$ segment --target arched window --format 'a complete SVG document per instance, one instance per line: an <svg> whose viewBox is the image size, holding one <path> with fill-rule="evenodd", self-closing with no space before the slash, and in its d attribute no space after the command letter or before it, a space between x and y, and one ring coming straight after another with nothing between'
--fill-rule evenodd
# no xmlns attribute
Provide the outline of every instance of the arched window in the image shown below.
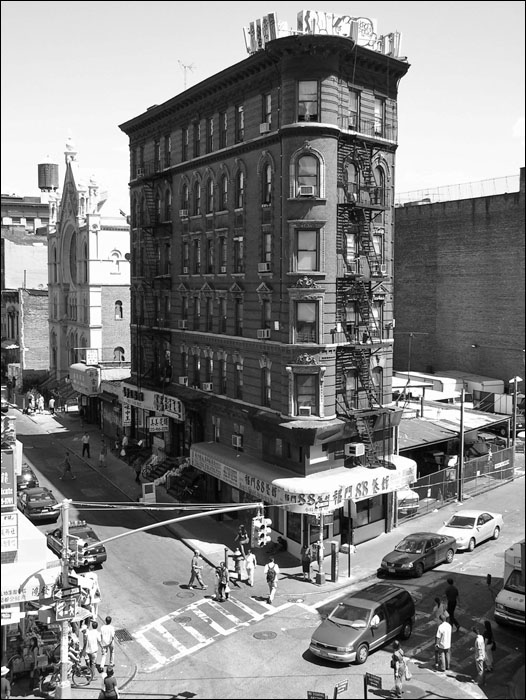
<svg viewBox="0 0 526 700"><path fill-rule="evenodd" d="M82 261L83 275L83 282L87 283L88 281L88 248L87 243L84 243L83 248L83 257Z"/></svg>
<svg viewBox="0 0 526 700"><path fill-rule="evenodd" d="M57 269L57 252L55 246L53 249L52 276L52 280L55 284L58 280Z"/></svg>
<svg viewBox="0 0 526 700"><path fill-rule="evenodd" d="M125 361L125 353L124 348L123 348L119 346L114 348L113 353L113 359L114 361L123 362Z"/></svg>
<svg viewBox="0 0 526 700"><path fill-rule="evenodd" d="M188 210L189 208L189 189L187 184L185 183L182 188L181 195L181 209L184 210Z"/></svg>
<svg viewBox="0 0 526 700"><path fill-rule="evenodd" d="M266 164L264 168L263 174L262 189L262 204L270 204L272 196L272 168L270 164Z"/></svg>
<svg viewBox="0 0 526 700"><path fill-rule="evenodd" d="M228 179L226 175L223 175L221 179L221 193L220 210L228 210Z"/></svg>
<svg viewBox="0 0 526 700"><path fill-rule="evenodd" d="M385 173L382 167L376 166L374 169L374 173L375 183L376 183L374 192L371 192L371 199L372 203L382 205L386 205L388 204L386 196L386 182Z"/></svg>
<svg viewBox="0 0 526 700"><path fill-rule="evenodd" d="M319 196L319 163L318 158L312 155L303 155L298 158L297 165L297 188L299 195L303 192L312 192L312 195ZM299 188L307 188L304 190Z"/></svg>
<svg viewBox="0 0 526 700"><path fill-rule="evenodd" d="M115 303L115 319L118 320L122 320L123 318L123 306L122 301L118 300Z"/></svg>
<svg viewBox="0 0 526 700"><path fill-rule="evenodd" d="M195 181L193 188L193 215L198 215L202 212L200 210L201 198L201 185L199 181Z"/></svg>
<svg viewBox="0 0 526 700"><path fill-rule="evenodd" d="M244 175L243 171L239 171L236 177L236 205L235 203L236 208L242 208L244 205L244 197L245 193L244 188L245 188Z"/></svg>
<svg viewBox="0 0 526 700"><path fill-rule="evenodd" d="M156 222L159 222L161 219L161 213L162 209L161 202L161 197L159 193L157 193L155 203L155 212Z"/></svg>
<svg viewBox="0 0 526 700"><path fill-rule="evenodd" d="M214 183L212 179L213 178L209 178L207 182L206 195L206 213L213 213L214 209Z"/></svg>

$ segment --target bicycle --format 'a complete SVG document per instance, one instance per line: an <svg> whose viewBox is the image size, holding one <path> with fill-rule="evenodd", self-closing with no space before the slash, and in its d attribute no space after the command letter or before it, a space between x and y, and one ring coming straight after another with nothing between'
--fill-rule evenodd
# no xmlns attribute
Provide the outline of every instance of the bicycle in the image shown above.
<svg viewBox="0 0 526 700"><path fill-rule="evenodd" d="M91 683L94 677L93 669L89 666L82 666L77 662L72 664L68 663L68 669L67 676L71 681L72 686L79 688L86 687ZM61 678L60 663L50 665L52 670L41 676L39 685L40 693L51 698L55 696L56 690Z"/></svg>

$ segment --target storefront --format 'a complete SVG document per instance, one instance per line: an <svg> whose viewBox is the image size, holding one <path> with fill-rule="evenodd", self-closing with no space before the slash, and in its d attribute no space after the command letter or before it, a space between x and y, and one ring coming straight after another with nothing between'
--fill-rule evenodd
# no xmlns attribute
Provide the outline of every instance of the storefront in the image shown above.
<svg viewBox="0 0 526 700"><path fill-rule="evenodd" d="M193 444L190 451L190 461L193 466L209 475L219 502L247 502L259 500L268 505L273 530L286 538L291 552L297 556L303 543L313 543L319 539L321 526L323 530L323 541L334 540L342 544L351 540L355 545L390 529L392 522L393 495L416 479L416 465L414 461L397 455L390 456L386 466L373 469L362 467L345 468L341 466L304 477L291 477L287 470L246 454L234 451L222 444L209 442Z"/></svg>

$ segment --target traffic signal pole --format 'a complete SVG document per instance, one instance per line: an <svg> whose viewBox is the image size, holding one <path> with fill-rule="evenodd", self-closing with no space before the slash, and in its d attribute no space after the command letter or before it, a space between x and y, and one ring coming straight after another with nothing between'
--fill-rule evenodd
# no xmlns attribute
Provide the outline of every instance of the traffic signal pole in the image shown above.
<svg viewBox="0 0 526 700"><path fill-rule="evenodd" d="M61 635L60 652L60 680L57 685L56 694L56 698L71 698L71 687L68 674L69 620L60 620ZM68 586L69 574L69 509L71 500L64 499L62 503L62 538L61 587L63 591Z"/></svg>

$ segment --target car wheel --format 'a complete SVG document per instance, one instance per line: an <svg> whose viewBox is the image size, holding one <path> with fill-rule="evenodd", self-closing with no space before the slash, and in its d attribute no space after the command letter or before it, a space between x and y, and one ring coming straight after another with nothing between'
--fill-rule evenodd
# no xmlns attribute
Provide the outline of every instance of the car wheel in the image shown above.
<svg viewBox="0 0 526 700"><path fill-rule="evenodd" d="M412 624L411 620L406 620L406 621L403 625L402 629L400 633L400 637L404 640L408 640L411 635L412 631Z"/></svg>
<svg viewBox="0 0 526 700"><path fill-rule="evenodd" d="M356 654L356 663L359 664L364 664L368 657L369 651L367 644L361 644L358 648Z"/></svg>
<svg viewBox="0 0 526 700"><path fill-rule="evenodd" d="M414 574L415 578L418 578L422 576L424 572L424 565L421 563L417 563L414 568Z"/></svg>
<svg viewBox="0 0 526 700"><path fill-rule="evenodd" d="M453 561L455 552L454 551L453 549L448 549L446 555L446 563L450 564Z"/></svg>
<svg viewBox="0 0 526 700"><path fill-rule="evenodd" d="M476 542L474 538L471 538L468 545L468 551L472 552L475 548L476 544Z"/></svg>
<svg viewBox="0 0 526 700"><path fill-rule="evenodd" d="M500 532L500 528L496 526L493 535L493 539L496 540L499 538Z"/></svg>

